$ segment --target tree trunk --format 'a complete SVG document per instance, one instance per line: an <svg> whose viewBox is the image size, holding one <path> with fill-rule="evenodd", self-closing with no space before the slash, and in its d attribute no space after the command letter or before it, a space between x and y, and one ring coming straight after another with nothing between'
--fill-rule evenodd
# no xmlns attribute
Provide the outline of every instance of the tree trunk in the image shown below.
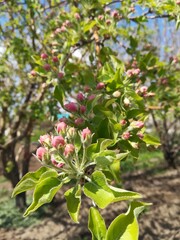
<svg viewBox="0 0 180 240"><path fill-rule="evenodd" d="M162 150L163 152L164 158L168 164L168 167L176 169L175 159L174 154L174 150L173 152L172 146L163 144L162 146Z"/></svg>
<svg viewBox="0 0 180 240"><path fill-rule="evenodd" d="M1 160L3 164L3 174L6 178L10 180L11 183L13 188L14 188L19 181L20 179L20 174L19 170L18 165L15 159L15 145L9 147L5 150L2 150L1 153ZM16 207L17 207L21 210L25 209L26 205L26 202L25 193L22 193L16 196Z"/></svg>

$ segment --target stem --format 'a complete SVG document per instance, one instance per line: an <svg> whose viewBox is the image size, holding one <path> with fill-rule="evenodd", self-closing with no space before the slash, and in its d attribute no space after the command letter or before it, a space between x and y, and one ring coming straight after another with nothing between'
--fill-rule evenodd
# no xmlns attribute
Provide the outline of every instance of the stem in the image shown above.
<svg viewBox="0 0 180 240"><path fill-rule="evenodd" d="M83 169L86 162L86 148L84 142L83 145L83 156L82 161L80 167L80 169Z"/></svg>
<svg viewBox="0 0 180 240"><path fill-rule="evenodd" d="M92 181L88 176L84 175L84 179L88 181L88 182L92 182Z"/></svg>

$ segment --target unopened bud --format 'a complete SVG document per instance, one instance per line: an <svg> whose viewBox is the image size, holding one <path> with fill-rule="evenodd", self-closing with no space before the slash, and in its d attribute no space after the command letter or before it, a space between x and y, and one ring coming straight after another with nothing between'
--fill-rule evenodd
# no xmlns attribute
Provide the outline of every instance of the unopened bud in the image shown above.
<svg viewBox="0 0 180 240"><path fill-rule="evenodd" d="M127 107L131 106L130 105L130 100L129 99L125 97L123 103L124 101L124 105Z"/></svg>
<svg viewBox="0 0 180 240"><path fill-rule="evenodd" d="M80 107L80 113L84 114L86 111L86 106L82 105Z"/></svg>
<svg viewBox="0 0 180 240"><path fill-rule="evenodd" d="M79 126L83 124L84 124L84 119L82 118L76 118L78 119L74 119L76 120L74 121L77 126Z"/></svg>
<svg viewBox="0 0 180 240"><path fill-rule="evenodd" d="M124 119L123 118L120 122L120 124L124 126L125 125L127 124L127 121Z"/></svg>
<svg viewBox="0 0 180 240"><path fill-rule="evenodd" d="M105 84L103 82L99 82L96 87L97 90L100 90L105 88Z"/></svg>
<svg viewBox="0 0 180 240"><path fill-rule="evenodd" d="M40 136L39 142L43 145L45 144L50 145L51 141L51 136L49 134L45 134L45 135Z"/></svg>
<svg viewBox="0 0 180 240"><path fill-rule="evenodd" d="M54 63L59 62L59 61L58 57L54 56L52 59L52 60Z"/></svg>
<svg viewBox="0 0 180 240"><path fill-rule="evenodd" d="M67 126L65 122L61 122L57 124L57 131L58 133L63 132L66 130Z"/></svg>
<svg viewBox="0 0 180 240"><path fill-rule="evenodd" d="M58 74L58 78L60 78L60 79L64 77L64 73L63 72L59 72Z"/></svg>
<svg viewBox="0 0 180 240"><path fill-rule="evenodd" d="M74 16L77 20L80 20L81 18L79 13L75 13Z"/></svg>
<svg viewBox="0 0 180 240"><path fill-rule="evenodd" d="M63 137L61 136L55 136L54 138L53 136L52 142L51 142L53 147L57 148L61 146L64 146L65 145L65 141Z"/></svg>
<svg viewBox="0 0 180 240"><path fill-rule="evenodd" d="M45 64L43 67L46 71L50 71L51 70L51 66L49 64Z"/></svg>
<svg viewBox="0 0 180 240"><path fill-rule="evenodd" d="M37 74L35 70L33 70L30 72L31 76L35 77Z"/></svg>
<svg viewBox="0 0 180 240"><path fill-rule="evenodd" d="M41 55L41 59L43 59L43 60L48 58L48 55L46 53L42 53Z"/></svg>
<svg viewBox="0 0 180 240"><path fill-rule="evenodd" d="M76 103L72 102L69 103L64 105L64 107L67 111L72 112L77 112L78 111L78 107Z"/></svg>
<svg viewBox="0 0 180 240"><path fill-rule="evenodd" d="M82 134L83 139L86 139L88 135L89 137L91 134L91 132L88 127L84 129L83 129L81 134Z"/></svg>
<svg viewBox="0 0 180 240"><path fill-rule="evenodd" d="M36 155L38 158L39 159L42 161L44 156L47 152L45 148L43 147L39 147L36 151Z"/></svg>
<svg viewBox="0 0 180 240"><path fill-rule="evenodd" d="M83 94L82 93L78 93L77 96L77 100L81 102L84 101L85 98Z"/></svg>
<svg viewBox="0 0 180 240"><path fill-rule="evenodd" d="M124 132L122 135L122 139L127 140L130 138L130 132Z"/></svg>
<svg viewBox="0 0 180 240"><path fill-rule="evenodd" d="M72 154L74 153L75 149L74 145L72 144L67 144L65 147L64 151L64 155L67 157Z"/></svg>
<svg viewBox="0 0 180 240"><path fill-rule="evenodd" d="M121 92L120 91L116 91L112 94L113 96L113 97L117 98L121 96Z"/></svg>

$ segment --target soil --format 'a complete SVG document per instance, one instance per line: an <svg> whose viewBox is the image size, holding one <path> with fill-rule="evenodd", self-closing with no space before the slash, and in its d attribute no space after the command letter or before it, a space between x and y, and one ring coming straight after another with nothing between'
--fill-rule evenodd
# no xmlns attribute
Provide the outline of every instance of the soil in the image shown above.
<svg viewBox="0 0 180 240"><path fill-rule="evenodd" d="M142 214L139 218L140 235L139 240L180 240L180 177L179 179L180 168L174 169L165 170L155 174L153 171L139 172L123 175L124 188L142 193L144 197L143 201L151 202L152 204L147 211ZM88 210L88 206L90 206L90 202L83 196L82 213L80 219L80 224L74 224L71 220L66 211L66 204L64 200L62 192L59 192L49 209L49 213L37 224L26 228L8 229L0 229L0 239L3 240L78 240L90 240L91 236L87 229ZM127 206L127 202L122 202L111 205L100 213L105 217L107 225L119 214L122 212L126 212Z"/></svg>

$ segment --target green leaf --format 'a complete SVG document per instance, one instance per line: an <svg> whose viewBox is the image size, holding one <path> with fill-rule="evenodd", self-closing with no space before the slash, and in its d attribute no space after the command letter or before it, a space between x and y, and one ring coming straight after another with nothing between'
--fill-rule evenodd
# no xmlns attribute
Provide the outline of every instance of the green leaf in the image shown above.
<svg viewBox="0 0 180 240"><path fill-rule="evenodd" d="M143 141L147 144L156 146L160 146L161 144L159 141L159 139L153 136L146 134L145 134L143 138Z"/></svg>
<svg viewBox="0 0 180 240"><path fill-rule="evenodd" d="M54 196L60 188L61 188L62 184L58 178L53 177L49 177L41 181L36 185L33 196L33 201L24 214L24 216L28 216L28 215L36 210L41 206L46 203L47 203L51 202Z"/></svg>
<svg viewBox="0 0 180 240"><path fill-rule="evenodd" d="M103 240L105 239L106 231L106 226L104 220L97 209L98 208L92 207L91 206L89 213L88 223L88 227L92 235L92 240Z"/></svg>
<svg viewBox="0 0 180 240"><path fill-rule="evenodd" d="M93 200L95 200L94 201L98 207L103 209L111 203L124 200L128 200L132 199L141 198L141 195L137 193L118 188L113 187L108 185L107 182L105 175L100 171L95 171L92 175L91 181L87 183L85 183L84 187L84 191L85 195Z"/></svg>
<svg viewBox="0 0 180 240"><path fill-rule="evenodd" d="M96 21L92 20L94 21L90 21L89 23L89 21L85 24L83 30L84 30L84 34L85 33L90 30L96 25Z"/></svg>
<svg viewBox="0 0 180 240"><path fill-rule="evenodd" d="M63 106L64 102L65 95L64 92L64 87L63 89L62 85L58 85L60 86L56 86L54 92L54 97L59 101L62 106Z"/></svg>
<svg viewBox="0 0 180 240"><path fill-rule="evenodd" d="M151 204L139 202L132 202L126 214L122 214L115 218L108 228L105 240L138 240L139 231L137 219L138 215L144 210L145 206L149 205Z"/></svg>
<svg viewBox="0 0 180 240"><path fill-rule="evenodd" d="M20 193L24 192L31 189L35 187L35 186L38 182L41 176L49 170L50 169L46 167L42 167L35 172L30 172L23 176L21 180L18 183L14 189L12 195L12 197L14 197Z"/></svg>
<svg viewBox="0 0 180 240"><path fill-rule="evenodd" d="M39 180L40 181L41 181L49 177L58 177L58 175L57 171L51 168L50 167L47 171L42 174Z"/></svg>
<svg viewBox="0 0 180 240"><path fill-rule="evenodd" d="M67 207L69 214L74 222L78 223L78 219L79 213L81 202L81 186L79 185L77 186L72 188L65 192L64 196L65 196L67 203Z"/></svg>

